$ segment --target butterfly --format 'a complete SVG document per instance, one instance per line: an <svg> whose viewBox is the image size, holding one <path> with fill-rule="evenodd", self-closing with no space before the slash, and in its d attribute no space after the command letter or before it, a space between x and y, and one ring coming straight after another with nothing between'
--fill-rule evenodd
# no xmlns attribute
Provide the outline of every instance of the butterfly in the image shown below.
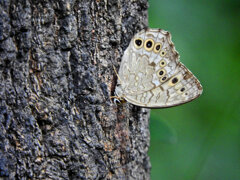
<svg viewBox="0 0 240 180"><path fill-rule="evenodd" d="M135 35L132 39L128 47L125 51L123 56L118 74L118 81L115 89L115 93L119 100L124 100L138 106L149 108L163 108L175 106L189 102L200 96L202 92L202 87L199 81L179 60L179 56L171 39L171 36L169 32L159 29L145 29Z"/></svg>

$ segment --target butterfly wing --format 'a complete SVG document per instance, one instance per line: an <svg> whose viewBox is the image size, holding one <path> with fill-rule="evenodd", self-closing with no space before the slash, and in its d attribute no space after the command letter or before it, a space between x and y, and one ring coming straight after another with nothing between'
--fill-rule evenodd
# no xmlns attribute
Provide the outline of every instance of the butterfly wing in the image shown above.
<svg viewBox="0 0 240 180"><path fill-rule="evenodd" d="M127 101L138 106L153 108L159 108L170 107L186 103L195 99L201 95L202 91L202 87L199 81L183 64L179 63L178 67L176 69L175 74L166 81L160 85L151 89L152 90L145 91L144 93L127 95L125 98Z"/></svg>
<svg viewBox="0 0 240 180"><path fill-rule="evenodd" d="M202 88L199 81L197 79L183 64L179 62L179 56L171 40L171 35L166 31L155 29L151 29L144 31L142 31L134 36L129 46L124 53L119 72L120 81L119 82L120 86L115 89L118 95L125 98L129 102L136 105L145 107L154 108L170 107L188 102L198 97L202 92Z"/></svg>
<svg viewBox="0 0 240 180"><path fill-rule="evenodd" d="M149 65L149 59L148 61L149 56L144 53L145 50L143 49L144 43L143 45L143 40L145 37L145 33L146 32L142 31L135 36L135 39L140 39L142 40L142 44L138 47L135 46L133 41L131 41L128 47L125 51L122 60L120 68L118 73L120 78L117 82L122 86L120 87L124 92L124 94L140 94L153 88L154 88L154 85L148 80L152 79L152 75L154 72L154 67L150 66ZM116 91L118 90L117 88Z"/></svg>

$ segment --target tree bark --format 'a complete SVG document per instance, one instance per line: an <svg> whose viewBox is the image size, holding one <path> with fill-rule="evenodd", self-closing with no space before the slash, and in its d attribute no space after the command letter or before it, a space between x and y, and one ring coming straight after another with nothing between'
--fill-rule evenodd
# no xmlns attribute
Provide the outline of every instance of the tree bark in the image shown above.
<svg viewBox="0 0 240 180"><path fill-rule="evenodd" d="M147 26L147 0L130 1L118 0L64 0L53 1L49 0L0 0L0 7L0 178L5 179L145 179L150 179L150 163L147 153L149 145L149 111L129 104L116 105L111 102L110 97L114 92L116 77L112 65L119 67L123 53L134 34Z"/></svg>

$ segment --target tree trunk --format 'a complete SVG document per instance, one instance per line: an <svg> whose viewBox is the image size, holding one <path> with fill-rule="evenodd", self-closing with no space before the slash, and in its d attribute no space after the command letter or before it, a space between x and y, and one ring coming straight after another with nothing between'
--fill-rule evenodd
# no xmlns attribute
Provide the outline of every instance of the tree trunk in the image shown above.
<svg viewBox="0 0 240 180"><path fill-rule="evenodd" d="M118 0L64 0L53 1L49 0L0 0L0 7L0 154L0 178L5 179L145 179L150 179L150 163L147 153L149 145L149 111L129 104L116 105L111 102L110 97L114 92L116 77L112 65L119 66L123 52L127 47L133 35L140 30L147 26L147 0L130 1Z"/></svg>

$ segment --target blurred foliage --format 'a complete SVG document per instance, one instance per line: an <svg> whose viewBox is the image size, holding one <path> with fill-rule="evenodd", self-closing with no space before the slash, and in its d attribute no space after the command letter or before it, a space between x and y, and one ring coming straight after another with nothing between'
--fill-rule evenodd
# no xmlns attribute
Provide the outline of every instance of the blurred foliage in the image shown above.
<svg viewBox="0 0 240 180"><path fill-rule="evenodd" d="M223 180L240 180L240 0L215 0L209 1L205 0L201 1L174 0L170 1L166 0L149 0L149 26L152 28L160 28L171 32L175 46L180 55L180 59L196 76L200 81L203 87L203 94L196 100L190 103L176 107L151 111L151 119L150 123L151 137L151 143L149 153L152 165L151 179L154 180Z"/></svg>

